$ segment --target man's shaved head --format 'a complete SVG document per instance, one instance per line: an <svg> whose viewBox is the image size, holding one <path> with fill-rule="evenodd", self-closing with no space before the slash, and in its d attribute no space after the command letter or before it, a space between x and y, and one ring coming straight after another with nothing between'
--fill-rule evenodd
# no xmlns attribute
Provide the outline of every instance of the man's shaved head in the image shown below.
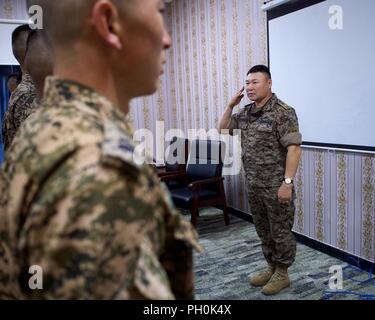
<svg viewBox="0 0 375 320"><path fill-rule="evenodd" d="M163 0L64 0L60 1L44 0L27 0L27 6L39 5L43 10L43 27L47 33L53 47L55 56L55 74L59 77L83 82L87 86L96 88L100 91L107 92L110 97L116 104L127 105L130 98L154 93L157 88L158 80L162 72L162 66L165 62L165 51L170 45L170 38L165 29L163 15L165 7ZM103 77L107 77L107 81L102 81ZM88 76L82 78L83 74Z"/></svg>
<svg viewBox="0 0 375 320"><path fill-rule="evenodd" d="M64 0L60 1L42 0L27 0L27 6L38 5L43 8L43 17L44 27L47 31L54 45L61 46L70 45L85 35L86 29L85 29L89 24L88 20L94 4L101 0ZM138 0L108 0L119 8L123 8Z"/></svg>
<svg viewBox="0 0 375 320"><path fill-rule="evenodd" d="M54 61L52 48L50 46L47 42L43 34L44 30L34 30L30 32L27 42L27 47L25 61L25 67L28 72L32 78L36 86L38 93L40 97L42 96L45 78L53 73L53 61Z"/></svg>
<svg viewBox="0 0 375 320"><path fill-rule="evenodd" d="M13 31L12 36L12 48L14 56L21 66L22 68L24 64L24 63L27 41L28 36L31 30L30 31L29 25L25 24L27 25L22 25L18 27Z"/></svg>

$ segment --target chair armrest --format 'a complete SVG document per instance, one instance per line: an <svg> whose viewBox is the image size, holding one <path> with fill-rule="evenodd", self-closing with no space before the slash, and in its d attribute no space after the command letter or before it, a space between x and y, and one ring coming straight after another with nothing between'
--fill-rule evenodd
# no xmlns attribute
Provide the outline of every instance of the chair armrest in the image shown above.
<svg viewBox="0 0 375 320"><path fill-rule="evenodd" d="M177 179L182 179L186 178L186 172L180 172L176 173L173 173L161 176L160 179L160 180L164 182Z"/></svg>
<svg viewBox="0 0 375 320"><path fill-rule="evenodd" d="M213 178L202 180L191 182L188 186L190 189L195 190L200 187L204 185L213 184L213 183L217 183L224 180L224 178L222 177L215 177Z"/></svg>
<svg viewBox="0 0 375 320"><path fill-rule="evenodd" d="M185 171L184 170L180 170L178 171L173 171L165 172L161 172L157 174L159 178L162 178L166 176L172 176L177 174L181 174L181 173L185 174Z"/></svg>

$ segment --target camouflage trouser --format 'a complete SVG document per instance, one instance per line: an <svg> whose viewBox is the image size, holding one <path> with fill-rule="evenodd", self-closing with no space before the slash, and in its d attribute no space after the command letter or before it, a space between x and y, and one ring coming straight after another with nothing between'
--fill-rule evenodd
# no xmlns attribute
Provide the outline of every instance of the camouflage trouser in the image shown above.
<svg viewBox="0 0 375 320"><path fill-rule="evenodd" d="M257 233L261 240L263 253L268 263L273 264L279 264L288 268L294 261L296 253L296 242L292 230L294 222L294 216L295 210L294 201L289 205L280 204L277 195L279 187L263 188L257 188L249 187L248 190L250 207ZM295 196L293 190L293 200Z"/></svg>

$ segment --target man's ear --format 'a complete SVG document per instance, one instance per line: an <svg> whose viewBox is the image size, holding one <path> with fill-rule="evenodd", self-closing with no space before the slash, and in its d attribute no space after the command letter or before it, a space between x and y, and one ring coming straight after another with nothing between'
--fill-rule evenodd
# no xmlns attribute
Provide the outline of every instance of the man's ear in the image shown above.
<svg viewBox="0 0 375 320"><path fill-rule="evenodd" d="M272 79L270 79L268 80L269 84L269 87L271 90L272 86Z"/></svg>
<svg viewBox="0 0 375 320"><path fill-rule="evenodd" d="M92 23L96 30L99 36L105 43L111 47L116 49L121 50L123 46L119 33L121 29L121 24L120 24L118 11L114 4L107 0L98 0L94 5L92 9L91 15L91 19Z"/></svg>

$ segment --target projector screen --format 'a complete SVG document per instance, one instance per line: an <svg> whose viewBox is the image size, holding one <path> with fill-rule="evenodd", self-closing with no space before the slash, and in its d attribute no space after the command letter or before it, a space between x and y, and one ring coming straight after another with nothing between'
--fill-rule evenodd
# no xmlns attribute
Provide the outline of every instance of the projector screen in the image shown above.
<svg viewBox="0 0 375 320"><path fill-rule="evenodd" d="M0 44L1 42L0 49L0 65L20 65L14 57L12 50L12 43L11 39L12 33L19 25L20 24L6 24L0 23Z"/></svg>
<svg viewBox="0 0 375 320"><path fill-rule="evenodd" d="M295 108L298 116L304 144L339 148L375 151L375 20L373 16L375 12L375 0L328 0L309 7L277 17L269 17L269 60L273 81L273 90L280 99Z"/></svg>

